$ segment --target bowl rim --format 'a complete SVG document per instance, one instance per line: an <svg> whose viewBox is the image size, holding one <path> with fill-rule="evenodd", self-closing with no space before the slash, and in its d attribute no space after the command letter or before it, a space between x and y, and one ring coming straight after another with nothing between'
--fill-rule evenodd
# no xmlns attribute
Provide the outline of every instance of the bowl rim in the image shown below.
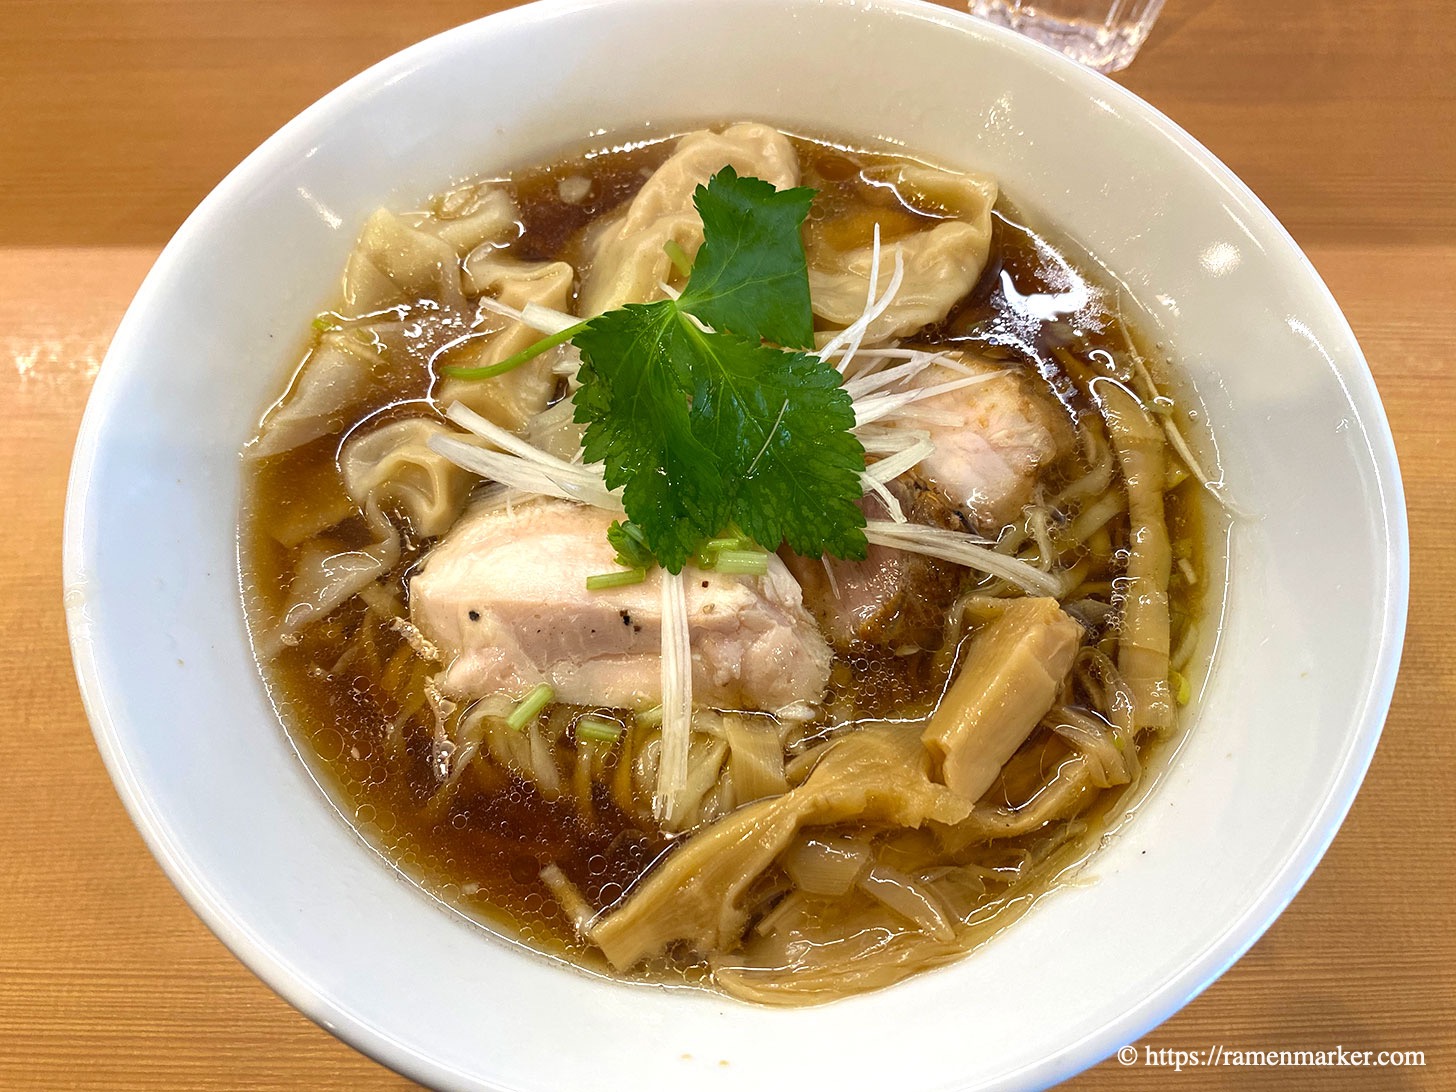
<svg viewBox="0 0 1456 1092"><path fill-rule="evenodd" d="M1060 1053L1057 1058L1007 1075L1005 1081L1044 1087L1092 1067L1122 1046L1134 1043L1199 995L1260 938L1303 886L1337 834L1369 767L1393 694L1403 641L1409 594L1409 538L1401 475L1392 433L1367 362L1342 311L1310 260L1266 205L1204 145L1133 91L1016 32L922 0L846 0L840 5L861 17L886 15L926 22L987 39L1068 81L1077 92L1107 99L1115 110L1155 129L1223 190L1242 215L1271 231L1329 309L1332 325L1357 351L1350 365L1330 361L1354 408L1380 502L1378 526L1386 538L1381 630L1374 652L1374 666L1345 756L1298 842L1244 914L1230 923L1197 957L1153 987L1137 1005ZM97 463L102 425L137 359L131 348L167 281L183 266L183 253L225 207L254 183L297 137L362 96L406 76L445 45L467 37L546 23L590 9L629 9L637 0L537 0L443 30L379 61L330 91L280 127L226 175L196 207L163 248L122 318L91 391L77 436L67 488L63 536L63 589L77 586L91 542L88 530L91 468ZM70 648L86 714L108 773L143 840L185 902L232 954L297 1011L369 1057L402 1074L427 1083L452 1085L476 1079L435 1061L379 1028L360 1020L345 1004L299 974L221 900L179 846L129 762L99 675L100 650L68 590L65 601ZM822 0L782 0L782 8L823 6Z"/></svg>

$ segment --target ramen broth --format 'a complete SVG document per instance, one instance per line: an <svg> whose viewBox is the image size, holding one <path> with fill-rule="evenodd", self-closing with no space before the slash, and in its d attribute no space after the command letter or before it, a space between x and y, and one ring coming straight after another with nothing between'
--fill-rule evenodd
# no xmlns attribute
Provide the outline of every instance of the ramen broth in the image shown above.
<svg viewBox="0 0 1456 1092"><path fill-rule="evenodd" d="M560 794L550 800L534 784L489 761L473 761L450 785L442 785L425 686L430 671L393 616L406 610L410 580L433 542L401 520L400 554L387 578L305 627L263 664L268 689L294 744L353 826L384 857L445 903L538 950L604 971L607 963L582 936L541 872L553 863L594 911L612 907L689 835L668 832L619 806L626 745L577 744L593 753L567 759ZM1022 373L1053 395L1070 422L1093 412L1089 383L1125 371L1132 346L1145 344L1113 304L1119 296L1053 235L1031 229L1004 195L995 204L990 257L975 287L938 323L905 340L912 346L964 348ZM440 413L430 399L462 333L461 319L419 299L396 307L399 323L371 402L340 430L272 457L250 461L242 539L247 607L256 635L285 613L299 550L365 550L376 534L347 493L338 463L342 437L390 420ZM582 264L588 226L630 199L673 148L666 140L593 152L497 180L517 206L521 233L507 248L515 257ZM836 647L826 696L814 718L788 733L787 762L854 721L924 721L939 703L974 624L943 627L923 648ZM1027 833L959 849L955 861L980 867L985 879L963 919L987 936L1023 911L1125 811L1134 784L1097 790L1073 815ZM866 245L878 226L883 246L937 219L906 205L893 188L866 182L864 168L901 161L817 140L793 138L805 184L819 191L804 231L809 239L842 249ZM1205 493L1194 475L1171 472L1164 499L1174 555L1169 591L1175 691L1183 701L1201 669L1186 650L1202 644L1198 623L1214 611L1221 578L1209 551ZM989 795L1014 810L1073 752L1064 738L1038 727L1004 769ZM1084 565L1083 589L1105 589L1107 633L1114 629L1129 533L1125 511L1110 521L1093 546L1079 546L1061 563ZM633 977L701 981L709 967L704 955L678 945L630 970ZM547 709L545 734L573 738L565 726L596 713L634 732L632 712L556 703ZM1188 421L1178 387L1146 345L1140 356L1165 400L1156 411ZM1086 451L1075 446L1042 476L1048 494L1088 472ZM328 332L353 325L340 307L316 321L310 349ZM878 851L890 856L925 833L907 830L882 836ZM1045 320L1057 300L1072 300L1085 284L1094 287L1092 302ZM1147 732L1138 741L1144 766L1171 733ZM772 915L776 877L755 887ZM445 213L459 188L423 207ZM961 584L970 589L986 578L966 571Z"/></svg>

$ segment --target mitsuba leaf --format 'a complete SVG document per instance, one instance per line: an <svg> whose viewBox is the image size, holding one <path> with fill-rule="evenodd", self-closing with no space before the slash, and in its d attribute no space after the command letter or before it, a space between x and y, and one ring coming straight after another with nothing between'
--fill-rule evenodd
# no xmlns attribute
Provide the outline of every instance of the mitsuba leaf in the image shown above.
<svg viewBox="0 0 1456 1092"><path fill-rule="evenodd" d="M698 351L692 356L693 395L689 421L695 435L719 457L722 473L732 486L729 516L747 536L771 551L784 541L797 553L814 558L826 552L842 558L862 559L865 555L864 517L856 502L863 493L859 472L864 466L864 449L851 432L855 420L852 402L834 368L816 356L779 350L726 333L705 333L693 328L689 335Z"/></svg>
<svg viewBox="0 0 1456 1092"><path fill-rule="evenodd" d="M603 462L607 487L624 487L623 502L629 516L641 530L649 548L669 571L678 572L705 534L699 528L720 526L727 510L727 493L716 471L717 457L692 434L687 393L691 380L684 358L682 320L671 300L653 304L629 305L596 318L574 340L585 361L577 376L582 385L575 395L575 421L588 424L582 439L585 462Z"/></svg>
<svg viewBox="0 0 1456 1092"><path fill-rule="evenodd" d="M573 339L583 358L575 400L575 421L586 424L582 452L587 462L603 462L607 487L621 488L634 535L618 523L608 536L624 565L641 567L647 550L671 572L677 573L703 542L732 523L768 551L785 542L801 555L863 559L867 548L859 500L865 451L852 433L855 411L837 370L816 356L766 344L808 348L812 343L812 318L800 230L813 190L775 191L771 185L725 168L694 196L704 223L705 240L681 298L623 307L592 319Z"/></svg>
<svg viewBox="0 0 1456 1092"><path fill-rule="evenodd" d="M740 176L728 165L695 192L694 201L704 224L704 241L678 305L714 329L791 348L811 348L813 332L806 259L800 230L816 191L803 187L779 191L762 179Z"/></svg>

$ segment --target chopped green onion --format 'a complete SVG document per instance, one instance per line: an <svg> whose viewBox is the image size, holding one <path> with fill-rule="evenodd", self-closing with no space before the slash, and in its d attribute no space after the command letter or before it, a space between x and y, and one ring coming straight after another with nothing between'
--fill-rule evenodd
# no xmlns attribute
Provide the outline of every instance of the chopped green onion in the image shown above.
<svg viewBox="0 0 1456 1092"><path fill-rule="evenodd" d="M633 718L637 724L644 728L653 728L661 725L664 714L663 706L659 704L647 710L635 713Z"/></svg>
<svg viewBox="0 0 1456 1092"><path fill-rule="evenodd" d="M622 726L616 722L599 716L587 715L577 720L574 727L577 741L616 742L623 732Z"/></svg>
<svg viewBox="0 0 1456 1092"><path fill-rule="evenodd" d="M663 244L663 249L678 272L685 277L690 275L692 271L691 261L683 248L676 240L670 238Z"/></svg>
<svg viewBox="0 0 1456 1092"><path fill-rule="evenodd" d="M541 683L529 691L507 718L507 724L512 730L521 731L539 715L555 698L554 690L549 684Z"/></svg>
<svg viewBox="0 0 1456 1092"><path fill-rule="evenodd" d="M315 330L322 332L326 332L336 327L336 323L333 316L328 314L321 314L313 320L312 325Z"/></svg>
<svg viewBox="0 0 1456 1092"><path fill-rule="evenodd" d="M525 349L494 365L477 367L455 366L444 366L440 372L447 377L465 379L487 379L504 374L549 350L572 339L586 327L588 323L584 321L541 339Z"/></svg>
<svg viewBox="0 0 1456 1092"><path fill-rule="evenodd" d="M736 536L709 539L704 545L703 549L707 551L736 550L744 550L752 547L753 543L742 535Z"/></svg>
<svg viewBox="0 0 1456 1092"><path fill-rule="evenodd" d="M692 558L692 562L695 568L705 571L710 571L715 569L717 565L717 555L700 549Z"/></svg>
<svg viewBox="0 0 1456 1092"><path fill-rule="evenodd" d="M732 574L766 575L768 567L768 554L762 551L734 550L724 549L717 554L716 570L720 572Z"/></svg>
<svg viewBox="0 0 1456 1092"><path fill-rule="evenodd" d="M640 584L646 580L646 569L639 567L588 576L585 581L586 590L593 591Z"/></svg>

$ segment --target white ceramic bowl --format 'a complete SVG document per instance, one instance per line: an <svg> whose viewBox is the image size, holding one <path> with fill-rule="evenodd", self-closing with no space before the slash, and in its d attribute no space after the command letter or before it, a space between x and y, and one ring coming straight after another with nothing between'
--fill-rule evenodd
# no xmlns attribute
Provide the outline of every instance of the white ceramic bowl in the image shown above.
<svg viewBox="0 0 1456 1092"><path fill-rule="evenodd" d="M1198 993L1249 946L1305 881L1345 814L1373 752L1394 681L1404 618L1408 560L1401 486L1389 431L1358 345L1320 279L1267 209L1201 146L1131 94L1024 39L912 0L842 3L815 0L555 0L462 27L394 56L335 91L272 137L207 198L164 251L122 323L94 389L75 453L64 548L67 607L77 671L100 748L132 816L173 882L224 943L282 995L327 1028L394 1068L438 1086L505 1089L763 1089L802 1075L810 1087L916 1090L1047 1085L1135 1040ZM329 302L358 227L376 205L415 200L458 177L532 162L603 134L744 118L808 130L893 138L933 160L991 171L1026 211L1064 227L1128 285L1206 401L1230 490L1244 514L1232 538L1232 581L1218 662L1189 737L1139 813L1091 863L1088 882L1058 891L972 957L884 992L798 1012L749 1007L708 993L619 985L549 963L443 911L357 839L311 780L276 722L247 647L237 579L238 451L294 354L310 315Z"/></svg>

